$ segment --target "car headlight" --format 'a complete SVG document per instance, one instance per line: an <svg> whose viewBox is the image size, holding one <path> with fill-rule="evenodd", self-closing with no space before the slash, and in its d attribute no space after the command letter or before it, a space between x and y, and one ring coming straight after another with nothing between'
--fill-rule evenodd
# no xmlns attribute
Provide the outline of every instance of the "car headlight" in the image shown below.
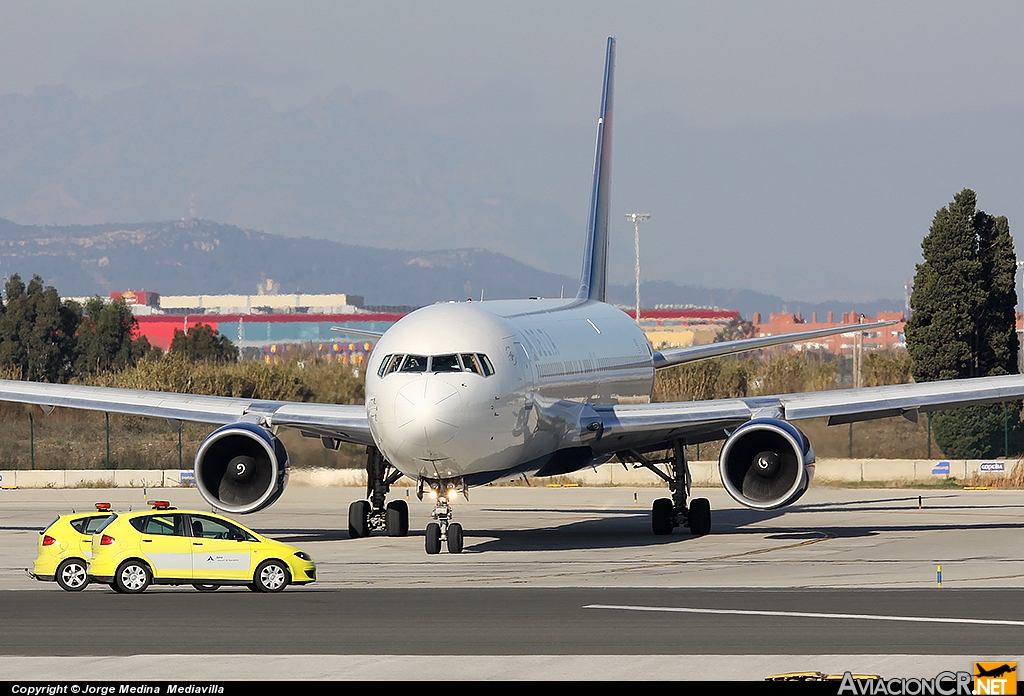
<svg viewBox="0 0 1024 696"><path fill-rule="evenodd" d="M297 551L294 555L302 560L312 562L313 559L306 553L301 551Z"/></svg>

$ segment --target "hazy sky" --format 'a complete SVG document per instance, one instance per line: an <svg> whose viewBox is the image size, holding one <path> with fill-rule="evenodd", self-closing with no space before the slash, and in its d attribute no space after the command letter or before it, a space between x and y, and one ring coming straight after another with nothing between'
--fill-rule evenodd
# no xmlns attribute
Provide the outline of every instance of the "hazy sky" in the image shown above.
<svg viewBox="0 0 1024 696"><path fill-rule="evenodd" d="M642 237L645 276L711 285L745 287L810 301L899 297L920 256L920 242L935 212L963 187L974 188L985 211L1009 216L1012 230L1024 229L1024 54L1018 46L1024 27L1024 3L873 2L520 2L451 2L0 2L0 93L29 93L37 85L67 84L80 95L94 97L154 80L178 86L237 84L283 108L302 104L343 84L357 91L379 90L428 119L466 125L514 153L516 142L501 142L510 121L573 138L568 161L549 164L559 183L550 188L558 206L578 203L581 228L565 231L582 239L605 37L618 37L613 205L615 282L628 282L632 272L632 230L622 214L636 210L653 214ZM578 258L555 258L547 269L576 273ZM521 167L547 169L543 152L531 151Z"/></svg>

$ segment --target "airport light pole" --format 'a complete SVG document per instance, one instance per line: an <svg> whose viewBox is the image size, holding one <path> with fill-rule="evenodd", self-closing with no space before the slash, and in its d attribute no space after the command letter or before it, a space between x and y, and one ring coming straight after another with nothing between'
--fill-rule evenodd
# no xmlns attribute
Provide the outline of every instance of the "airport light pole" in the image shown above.
<svg viewBox="0 0 1024 696"><path fill-rule="evenodd" d="M642 213L631 213L624 216L633 222L635 226L635 305L635 320L639 325L640 321L640 259L639 236L639 221L650 219L650 214Z"/></svg>

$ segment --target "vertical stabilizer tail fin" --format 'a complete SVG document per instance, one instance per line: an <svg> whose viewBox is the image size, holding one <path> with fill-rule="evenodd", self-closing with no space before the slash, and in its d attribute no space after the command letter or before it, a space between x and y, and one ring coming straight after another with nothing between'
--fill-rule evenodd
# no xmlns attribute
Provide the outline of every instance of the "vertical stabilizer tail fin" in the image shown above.
<svg viewBox="0 0 1024 696"><path fill-rule="evenodd" d="M593 184L581 281L577 299L607 301L608 227L610 196L613 84L615 53L615 38L608 38L601 109L598 124Z"/></svg>

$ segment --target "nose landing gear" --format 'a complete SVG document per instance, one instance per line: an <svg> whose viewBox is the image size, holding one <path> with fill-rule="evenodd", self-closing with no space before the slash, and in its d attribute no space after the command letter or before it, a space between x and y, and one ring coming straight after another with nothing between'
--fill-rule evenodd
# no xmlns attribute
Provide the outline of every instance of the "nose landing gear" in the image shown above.
<svg viewBox="0 0 1024 696"><path fill-rule="evenodd" d="M456 497L460 489L468 497L465 485L453 480L427 481L421 479L417 492L418 499L422 500L426 488L429 488L429 495L436 501L432 516L435 521L428 524L425 531L425 550L428 555L440 554L442 542L445 542L449 553L456 554L463 552L464 536L461 524L452 522L452 508L449 501Z"/></svg>

